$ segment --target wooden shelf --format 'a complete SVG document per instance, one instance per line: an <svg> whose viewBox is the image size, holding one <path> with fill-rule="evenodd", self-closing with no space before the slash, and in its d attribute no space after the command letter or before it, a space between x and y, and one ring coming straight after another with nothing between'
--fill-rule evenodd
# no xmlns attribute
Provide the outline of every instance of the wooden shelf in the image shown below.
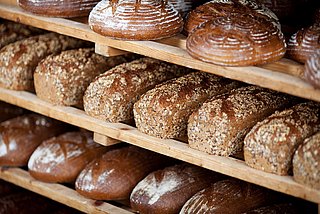
<svg viewBox="0 0 320 214"><path fill-rule="evenodd" d="M108 123L86 115L84 111L71 107L56 106L39 99L37 96L31 93L22 91L14 91L0 88L0 99L7 102L30 110L83 128L94 132L98 134L96 140L103 144L106 142L103 136L107 136L141 147L178 159L224 174L259 185L263 186L267 188L301 198L320 204L320 191L315 189L310 188L297 183L293 180L291 176L281 176L275 175L254 169L246 165L243 161L232 158L215 156L189 148L187 144L174 140L163 140L143 134L133 127L122 123Z"/></svg>
<svg viewBox="0 0 320 214"><path fill-rule="evenodd" d="M30 176L28 172L19 168L0 168L0 178L34 192L56 201L67 205L71 207L86 213L95 213L100 214L112 213L123 214L130 214L134 213L105 202L93 200L84 197L80 195L74 190L62 185L53 183L46 183L36 180Z"/></svg>
<svg viewBox="0 0 320 214"><path fill-rule="evenodd" d="M185 37L181 35L157 41L122 41L104 37L91 31L88 25L78 21L59 18L52 18L37 16L24 11L20 8L14 5L5 4L6 0L0 0L0 17L52 31L82 39L94 42L99 53L104 53L103 49L107 47L112 47L111 52L116 54L120 54L124 51L132 52L166 61L229 78L264 87L316 101L320 101L320 90L315 89L301 78L303 71L303 66L288 59L283 59L278 62L273 63L258 67L253 66L247 67L227 67L217 66L212 64L199 61L189 56L185 49ZM115 48L121 50L116 52Z"/></svg>

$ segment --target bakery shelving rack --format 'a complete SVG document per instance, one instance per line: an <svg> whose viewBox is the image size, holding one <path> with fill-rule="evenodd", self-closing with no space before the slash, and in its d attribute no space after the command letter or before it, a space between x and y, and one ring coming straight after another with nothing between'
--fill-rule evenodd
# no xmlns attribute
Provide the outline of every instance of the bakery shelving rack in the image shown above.
<svg viewBox="0 0 320 214"><path fill-rule="evenodd" d="M283 92L311 100L320 101L320 92L304 81L302 77L303 66L287 59L283 59L278 62L258 67L225 67L217 66L191 58L185 50L185 37L181 35L158 41L123 41L107 38L92 32L84 20L74 20L58 18L50 18L33 15L17 7L15 1L9 0L0 0L0 17L48 30L90 41L95 43L96 52L108 56L122 54L127 51L132 52L166 61L233 79ZM232 158L213 156L189 148L187 144L176 140L163 140L140 133L136 128L122 123L108 123L88 116L81 110L71 107L55 106L39 99L33 93L0 89L0 100L16 105L53 118L93 131L96 142L106 146L118 141L122 141L191 163L218 172L253 183L281 192L320 204L320 191L296 183L291 176L279 176L253 169L245 165L243 161ZM94 202L80 197L72 190L57 184L46 184L32 180L26 171L19 169L0 170L0 178L4 179L51 198L72 206L86 212L101 212L98 208L108 213L119 213L113 205L105 203L97 207ZM63 188L71 197L60 197L60 192L55 192L55 188ZM121 209L125 213L129 211Z"/></svg>

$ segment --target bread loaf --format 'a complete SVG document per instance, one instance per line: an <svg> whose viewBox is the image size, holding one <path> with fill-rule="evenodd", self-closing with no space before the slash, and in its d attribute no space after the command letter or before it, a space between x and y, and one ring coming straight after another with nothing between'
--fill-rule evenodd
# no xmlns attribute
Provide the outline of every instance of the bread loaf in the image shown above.
<svg viewBox="0 0 320 214"><path fill-rule="evenodd" d="M248 0L212 0L202 5L201 5L189 13L186 21L184 25L184 31L187 35L191 33L196 29L205 23L213 20L217 18L225 17L233 14L236 16L246 14L250 14L255 17L263 19L272 22L280 28L280 24L276 15L269 9L262 4L257 3L256 1Z"/></svg>
<svg viewBox="0 0 320 214"><path fill-rule="evenodd" d="M82 46L85 42L69 37L52 33L46 34L32 37L12 43L6 46L0 50L0 86L8 89L19 90L25 90L32 91L34 90L33 79L33 74L36 67L41 60L50 54L54 54L67 49L76 48Z"/></svg>
<svg viewBox="0 0 320 214"><path fill-rule="evenodd" d="M292 204L288 203L283 203L285 204L276 204L267 206L254 209L244 213L242 214L297 214L300 212L296 209L298 208Z"/></svg>
<svg viewBox="0 0 320 214"><path fill-rule="evenodd" d="M320 89L320 49L318 49L315 53L311 54L307 61L306 62L304 68L304 76L306 80L316 88Z"/></svg>
<svg viewBox="0 0 320 214"><path fill-rule="evenodd" d="M45 141L33 152L28 163L28 167L30 175L39 180L46 182L50 182L71 183L75 181L77 176L86 165L95 158L99 157L108 150L107 148L95 143L92 138L92 134L88 132L83 131L81 132L69 132Z"/></svg>
<svg viewBox="0 0 320 214"><path fill-rule="evenodd" d="M196 111L189 117L188 126L188 142L190 147L211 154L225 156L235 155L243 152L243 140L245 136L255 124L273 113L278 109L286 107L289 103L290 97L274 91L255 86L249 86L236 89L228 93L216 96L206 102Z"/></svg>
<svg viewBox="0 0 320 214"><path fill-rule="evenodd" d="M66 126L59 122L49 118L40 115L32 114L21 116L5 121L0 124L0 166L26 166L30 157L33 152L42 141L64 132L66 128Z"/></svg>
<svg viewBox="0 0 320 214"><path fill-rule="evenodd" d="M94 78L105 71L121 63L127 62L126 61L125 57L121 56L110 57L108 58L94 53L94 49L86 49L68 50L56 55L51 55L40 62L35 71L34 76L34 82L36 94L39 98L57 105L75 106L82 107L83 105L83 96L87 87Z"/></svg>
<svg viewBox="0 0 320 214"><path fill-rule="evenodd" d="M204 189L197 193L188 200L184 205L179 214L190 213L220 213L227 214L242 213L258 207L260 207L271 203L273 198L274 198L269 190L259 187L255 185L238 180L232 179L219 181Z"/></svg>
<svg viewBox="0 0 320 214"><path fill-rule="evenodd" d="M14 42L34 35L39 34L42 32L40 29L38 29L28 26L22 24L9 21L5 21L1 23L0 24L0 49L9 44Z"/></svg>
<svg viewBox="0 0 320 214"><path fill-rule="evenodd" d="M203 72L194 72L187 75L166 82L145 93L134 105L134 117L138 130L146 134L162 138L169 138L182 137L186 135L188 118L192 112L198 109L205 100L215 95L226 92L234 88L239 86L239 83L234 81Z"/></svg>
<svg viewBox="0 0 320 214"><path fill-rule="evenodd" d="M177 11L168 1L158 0L102 0L92 10L89 17L89 24L92 30L102 35L119 39L134 40L154 40L172 36L180 32L183 26L183 20Z"/></svg>
<svg viewBox="0 0 320 214"><path fill-rule="evenodd" d="M219 65L228 66L243 66L264 64L276 61L283 57L286 50L286 46L283 34L279 29L276 23L269 21L265 19L246 14L233 14L228 16L216 18L206 23L199 28L193 31L193 33L188 36L186 43L187 52L193 57L197 59Z"/></svg>
<svg viewBox="0 0 320 214"><path fill-rule="evenodd" d="M92 9L99 1L100 0L44 0L40 1L36 0L18 0L18 2L19 6L28 11L36 14L44 16L57 17L72 17L87 16Z"/></svg>
<svg viewBox="0 0 320 214"><path fill-rule="evenodd" d="M299 183L304 184L313 188L320 190L320 142L320 131L314 135L306 139L303 144L301 144L294 154L293 161L293 179Z"/></svg>
<svg viewBox="0 0 320 214"><path fill-rule="evenodd" d="M306 28L303 28L293 35L292 36L288 42L287 53L287 57L302 63L305 63L311 55L315 53L316 51L320 49L320 23L317 23L313 25Z"/></svg>
<svg viewBox="0 0 320 214"><path fill-rule="evenodd" d="M113 68L98 77L90 84L85 93L84 100L84 109L88 115L110 122L125 122L129 123L133 121L133 105L140 97L144 93L158 84L166 80L179 76L188 72L189 70L183 67L163 62L155 59L147 58L141 58L141 59L120 65Z"/></svg>
<svg viewBox="0 0 320 214"><path fill-rule="evenodd" d="M171 3L173 6L175 10L176 10L180 13L182 17L186 17L186 16L191 10L193 5L193 1L191 0L168 0L168 3Z"/></svg>
<svg viewBox="0 0 320 214"><path fill-rule="evenodd" d="M100 158L92 162L81 172L76 181L76 189L80 194L92 199L101 200L122 200L129 199L130 193L137 184L140 181L151 172L166 166L168 163L172 163L172 160L158 154L133 146L132 146L115 149L106 153Z"/></svg>
<svg viewBox="0 0 320 214"><path fill-rule="evenodd" d="M25 111L25 110L19 107L12 105L11 104L0 101L0 122L2 122L15 117L22 115Z"/></svg>
<svg viewBox="0 0 320 214"><path fill-rule="evenodd" d="M156 171L151 173L138 183L132 192L130 198L132 208L140 213L165 214L178 213L181 208L186 201L197 192L214 182L223 178L224 177L199 167L186 164L180 164Z"/></svg>
<svg viewBox="0 0 320 214"><path fill-rule="evenodd" d="M286 175L291 174L292 166L292 161L293 155L298 146L302 143L304 139L310 136L317 131L320 130L320 104L312 102L305 103L302 103L280 112L277 112L267 118L261 122L257 123L246 136L244 142L244 156L246 164L254 168L280 175Z"/></svg>

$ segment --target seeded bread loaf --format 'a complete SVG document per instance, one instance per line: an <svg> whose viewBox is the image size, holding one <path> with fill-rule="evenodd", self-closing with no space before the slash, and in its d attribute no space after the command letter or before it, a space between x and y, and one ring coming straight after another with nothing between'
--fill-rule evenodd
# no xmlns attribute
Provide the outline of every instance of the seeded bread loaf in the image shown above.
<svg viewBox="0 0 320 214"><path fill-rule="evenodd" d="M245 182L239 180L231 179L227 179L229 180L224 180L214 183L210 186L200 191L190 198L184 205L179 214L190 213L220 213L227 214L242 213L261 206L267 205L273 202L274 196L272 196L272 192L264 188Z"/></svg>
<svg viewBox="0 0 320 214"><path fill-rule="evenodd" d="M125 56L104 57L95 53L93 49L87 49L80 49L64 51L59 54L49 56L40 62L35 71L34 76L34 82L36 94L39 98L57 105L61 105L83 107L83 96L87 87L95 77L109 69L119 64L126 62Z"/></svg>
<svg viewBox="0 0 320 214"><path fill-rule="evenodd" d="M53 33L46 34L32 37L12 43L6 46L0 50L0 87L16 90L23 90L32 91L34 90L33 79L33 74L36 67L41 60L47 56L51 54L55 54L67 49L77 48L85 44L84 42L70 37Z"/></svg>
<svg viewBox="0 0 320 214"><path fill-rule="evenodd" d="M29 160L28 167L30 175L39 180L47 182L73 183L83 168L92 160L99 157L109 149L94 142L91 133L83 131L80 132L69 132L45 141L34 151Z"/></svg>
<svg viewBox="0 0 320 214"><path fill-rule="evenodd" d="M162 138L169 138L182 137L186 135L188 118L192 112L198 109L205 100L215 95L223 93L239 86L239 83L234 81L203 72L194 72L187 75L166 82L145 93L134 105L134 117L138 130L146 134Z"/></svg>
<svg viewBox="0 0 320 214"><path fill-rule="evenodd" d="M0 24L0 49L9 44L14 42L34 35L39 34L42 32L40 29L35 28L25 25L22 24L9 21L5 21L1 23Z"/></svg>
<svg viewBox="0 0 320 214"><path fill-rule="evenodd" d="M304 139L310 136L314 133L320 130L320 103L308 102L306 103L302 103L280 112L277 112L267 118L261 122L257 123L246 136L244 142L244 156L246 164L254 168L281 175L287 175L292 173L292 161L293 155L298 146L302 143Z"/></svg>
<svg viewBox="0 0 320 214"><path fill-rule="evenodd" d="M130 195L131 208L140 213L165 214L171 214L178 213L186 201L197 192L215 182L224 178L223 176L197 166L186 164L180 164L156 171L151 173L138 183Z"/></svg>
<svg viewBox="0 0 320 214"><path fill-rule="evenodd" d="M112 150L106 153L101 157L92 162L81 172L76 181L76 188L77 192L86 197L97 200L122 200L129 199L130 193L137 184L140 181L151 172L162 168L173 162L172 160L161 155L138 147L130 146Z"/></svg>
<svg viewBox="0 0 320 214"><path fill-rule="evenodd" d="M188 142L190 147L211 154L225 156L235 155L243 151L243 140L245 136L255 124L273 113L278 109L286 107L289 103L290 97L274 91L255 86L249 86L236 89L228 93L216 96L206 102L196 111L189 117L188 128Z"/></svg>
<svg viewBox="0 0 320 214"><path fill-rule="evenodd" d="M299 147L295 152L293 159L293 176L294 180L298 182L319 190L320 190L320 131L318 133L305 140Z"/></svg>
<svg viewBox="0 0 320 214"><path fill-rule="evenodd" d="M86 113L91 116L110 122L125 122L129 123L133 121L133 104L139 99L142 94L164 81L181 75L187 73L189 69L150 58L142 58L137 60L119 65L113 68L96 78L88 87L85 93L84 100L84 108Z"/></svg>
<svg viewBox="0 0 320 214"><path fill-rule="evenodd" d="M11 119L1 123L0 126L0 166L26 166L31 155L36 148L45 140L62 133L66 130L66 126L60 122L40 115L32 114L28 114Z"/></svg>

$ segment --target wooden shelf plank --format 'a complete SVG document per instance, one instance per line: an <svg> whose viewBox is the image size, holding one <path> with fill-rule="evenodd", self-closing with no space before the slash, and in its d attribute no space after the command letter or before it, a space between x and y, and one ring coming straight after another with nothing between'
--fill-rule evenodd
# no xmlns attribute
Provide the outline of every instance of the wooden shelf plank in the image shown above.
<svg viewBox="0 0 320 214"><path fill-rule="evenodd" d="M131 214L133 213L105 202L98 201L90 199L84 197L79 194L74 190L59 184L53 183L46 183L39 181L35 180L28 172L19 168L0 168L0 178L7 181L39 194L56 201L62 203L86 213L98 213L104 214L108 213L113 214L115 213L120 214Z"/></svg>
<svg viewBox="0 0 320 214"><path fill-rule="evenodd" d="M125 41L108 38L95 33L91 31L88 25L83 23L67 19L57 18L52 18L37 16L24 11L16 6L12 6L1 3L4 0L0 0L0 17L56 32L67 35L86 40L91 41L102 46L107 46L122 50L136 53L166 61L203 71L252 84L268 88L301 97L317 101L320 101L320 90L315 89L309 84L299 77L303 75L303 66L286 59L283 59L277 62L258 67L251 66L249 67L226 67L218 66L191 58L183 47L185 46L185 38L181 35L174 37L157 41Z"/></svg>
<svg viewBox="0 0 320 214"><path fill-rule="evenodd" d="M141 147L172 157L224 174L281 192L308 200L316 203L320 203L320 191L302 185L297 183L289 176L280 176L271 174L248 167L243 161L232 158L209 155L205 153L189 148L187 144L174 140L163 140L140 133L137 129L131 126L120 123L108 123L86 115L84 111L71 107L56 106L41 100L31 93L25 92L14 91L0 88L0 99L7 102L56 119L90 130L99 134L98 141L104 144L103 135Z"/></svg>

